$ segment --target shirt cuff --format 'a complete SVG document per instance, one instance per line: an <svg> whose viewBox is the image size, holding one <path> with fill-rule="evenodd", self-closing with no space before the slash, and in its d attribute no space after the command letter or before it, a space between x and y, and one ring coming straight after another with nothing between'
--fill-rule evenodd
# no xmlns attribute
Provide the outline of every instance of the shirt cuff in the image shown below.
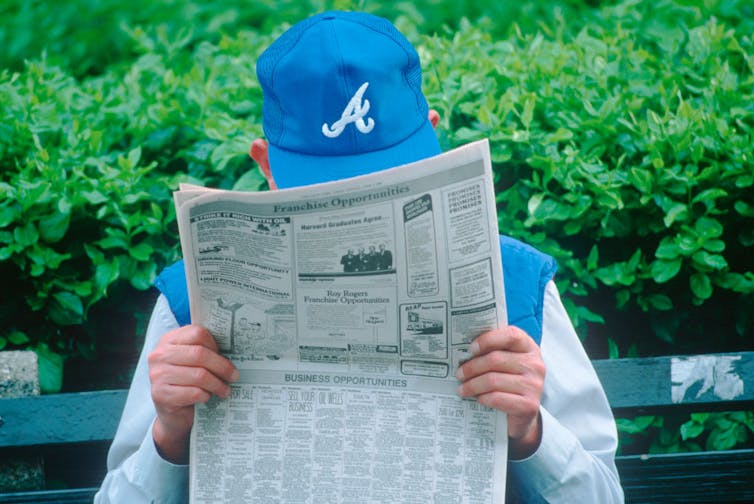
<svg viewBox="0 0 754 504"><path fill-rule="evenodd" d="M509 461L509 469L516 480L526 486L525 493L529 495L547 495L549 489L555 488L561 483L564 468L568 467L574 451L578 449L579 443L573 433L564 427L544 408L540 407L542 422L542 437L541 442L535 453L525 459Z"/></svg>
<svg viewBox="0 0 754 504"><path fill-rule="evenodd" d="M131 481L140 488L144 489L145 493L153 498L155 503L176 504L187 502L188 492L188 482L189 466L174 464L162 458L157 450L152 437L152 426L151 424L146 436L131 461Z"/></svg>

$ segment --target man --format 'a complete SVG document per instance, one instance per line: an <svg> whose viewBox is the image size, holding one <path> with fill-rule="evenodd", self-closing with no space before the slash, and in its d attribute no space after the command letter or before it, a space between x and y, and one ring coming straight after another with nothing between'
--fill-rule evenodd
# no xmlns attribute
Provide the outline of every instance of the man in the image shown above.
<svg viewBox="0 0 754 504"><path fill-rule="evenodd" d="M368 250L365 257L365 271L373 272L378 270L379 258L375 245L369 245Z"/></svg>
<svg viewBox="0 0 754 504"><path fill-rule="evenodd" d="M250 152L267 178L271 189L292 187L358 175L436 155L441 151L433 129L440 116L429 109L421 90L421 72L417 54L406 39L386 20L360 13L326 13L302 21L280 37L260 58L256 69L264 92L264 127L266 140L254 140ZM555 268L552 259L510 238L501 237L510 326L483 333L471 345L472 358L458 368L459 394L507 413L509 442L508 492L510 500L562 502L621 502L623 498L614 462L617 437L614 422L601 386L567 316L552 279ZM239 375L232 363L217 353L217 345L206 329L189 323L185 306L185 288L167 280L170 268L157 281L164 295L158 299L125 410L108 458L108 474L95 502L185 502L187 490L188 437L192 426L194 404L207 401L213 395L226 398Z"/></svg>
<svg viewBox="0 0 754 504"><path fill-rule="evenodd" d="M367 271L367 254L364 247L360 246L358 250L356 262L356 266L355 271L358 272L363 272Z"/></svg>
<svg viewBox="0 0 754 504"><path fill-rule="evenodd" d="M392 267L392 253L386 249L384 242L379 244L379 249L377 253L378 259L378 270L390 270Z"/></svg>
<svg viewBox="0 0 754 504"><path fill-rule="evenodd" d="M343 268L343 272L350 273L356 271L356 266L358 258L354 253L353 248L348 248L346 254L342 256L340 262Z"/></svg>

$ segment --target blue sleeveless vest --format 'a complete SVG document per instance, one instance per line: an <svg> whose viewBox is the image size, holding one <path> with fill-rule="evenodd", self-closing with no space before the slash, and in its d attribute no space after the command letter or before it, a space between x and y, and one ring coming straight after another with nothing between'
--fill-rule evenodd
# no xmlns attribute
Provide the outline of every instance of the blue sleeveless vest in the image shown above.
<svg viewBox="0 0 754 504"><path fill-rule="evenodd" d="M537 344L541 343L544 292L547 282L552 279L558 267L553 258L538 251L534 248L515 239L501 235L499 239L503 266L504 284L508 315L508 323L518 327L528 333ZM162 270L154 284L167 299L179 325L183 326L191 323L183 259Z"/></svg>

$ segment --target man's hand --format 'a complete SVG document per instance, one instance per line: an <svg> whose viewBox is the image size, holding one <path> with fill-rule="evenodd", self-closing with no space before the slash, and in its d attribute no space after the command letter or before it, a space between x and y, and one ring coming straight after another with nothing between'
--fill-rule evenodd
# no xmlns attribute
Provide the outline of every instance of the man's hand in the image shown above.
<svg viewBox="0 0 754 504"><path fill-rule="evenodd" d="M535 452L541 440L541 419L539 411L545 376L545 366L538 346L524 331L514 326L508 326L481 334L470 346L472 357L459 367L456 376L461 383L458 392L461 397L475 397L483 405L508 413L508 434L510 441L509 454L512 459L526 458Z"/></svg>
<svg viewBox="0 0 754 504"><path fill-rule="evenodd" d="M153 437L159 453L167 460L174 463L185 463L188 459L188 447L189 435L193 424L194 404L207 402L213 394L226 399L230 394L229 382L237 381L240 373L229 360L219 354L215 340L205 328L197 325L191 325L177 329L165 334L148 357L152 398L158 415L153 428Z"/></svg>

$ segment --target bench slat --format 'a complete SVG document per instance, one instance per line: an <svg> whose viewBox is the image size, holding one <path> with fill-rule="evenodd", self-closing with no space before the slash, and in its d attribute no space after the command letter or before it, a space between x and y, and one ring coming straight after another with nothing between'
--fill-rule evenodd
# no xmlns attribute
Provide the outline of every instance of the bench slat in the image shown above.
<svg viewBox="0 0 754 504"><path fill-rule="evenodd" d="M655 407L686 405L715 405L723 403L728 410L735 410L738 406L754 402L754 352L682 356L656 357L629 359L595 360L593 364L613 409Z"/></svg>
<svg viewBox="0 0 754 504"><path fill-rule="evenodd" d="M0 447L8 447L87 442L112 440L116 430L127 394L127 390L102 391L60 394L10 399L0 399Z"/></svg>
<svg viewBox="0 0 754 504"><path fill-rule="evenodd" d="M82 488L84 489L25 492L9 493L0 493L0 503L5 504L59 503L64 504L90 504L93 500L95 494L99 488Z"/></svg>
<svg viewBox="0 0 754 504"><path fill-rule="evenodd" d="M748 449L719 452L698 452L694 453L621 456L616 459L627 502L634 503L692 502L754 502L754 486L751 481L754 476L754 450Z"/></svg>

